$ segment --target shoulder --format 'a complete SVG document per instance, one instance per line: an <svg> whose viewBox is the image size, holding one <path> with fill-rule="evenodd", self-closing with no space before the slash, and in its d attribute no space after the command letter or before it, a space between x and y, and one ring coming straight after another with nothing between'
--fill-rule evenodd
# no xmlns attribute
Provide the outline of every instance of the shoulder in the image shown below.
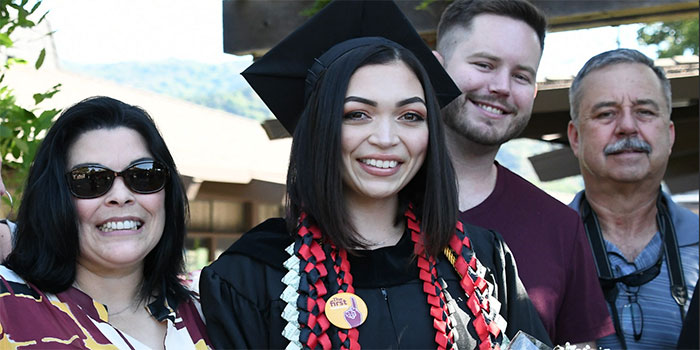
<svg viewBox="0 0 700 350"><path fill-rule="evenodd" d="M0 301L3 297L15 295L14 296L30 297L38 300L40 299L40 295L37 290L28 284L28 283L12 270L4 265L0 265L0 279L8 283L6 284L0 282Z"/></svg>
<svg viewBox="0 0 700 350"><path fill-rule="evenodd" d="M215 277L227 281L236 280L245 275L255 274L266 269L284 271L283 262L289 258L289 254L285 250L293 241L286 229L285 221L281 218L273 218L265 221L247 232L218 257L216 261L203 269L202 274L203 279Z"/></svg>
<svg viewBox="0 0 700 350"><path fill-rule="evenodd" d="M500 234L493 230L487 229L483 227L466 223L462 223L464 230L467 234L470 239L478 244L483 244L489 246L493 246L501 243L503 239Z"/></svg>
<svg viewBox="0 0 700 350"><path fill-rule="evenodd" d="M550 195L525 179L497 163L498 175L499 178L498 183L502 188L504 195L511 199L510 202L514 205L522 206L530 212L535 211L542 213L547 214L548 221L556 221L571 222L578 224L579 217L577 212L565 204Z"/></svg>
<svg viewBox="0 0 700 350"><path fill-rule="evenodd" d="M680 246L697 245L699 240L700 224L698 215L686 208L674 202L669 194L662 192L663 195L667 202L669 210L676 232Z"/></svg>
<svg viewBox="0 0 700 350"><path fill-rule="evenodd" d="M494 262L501 260L505 249L507 249L502 236L498 232L478 226L463 223L464 230L472 243L472 247L478 259L487 265L492 266Z"/></svg>
<svg viewBox="0 0 700 350"><path fill-rule="evenodd" d="M284 219L280 218L273 218L265 221L247 232L224 252L222 254L213 265L217 264L221 261L225 261L236 255L241 255L246 256L263 264L274 266L280 266L290 256L285 252L285 248L290 245L293 241L290 234L288 233Z"/></svg>
<svg viewBox="0 0 700 350"><path fill-rule="evenodd" d="M268 310L272 302L278 301L285 286L282 280L287 272L283 264L290 256L285 250L293 241L287 232L284 220L277 218L267 220L245 234L227 250L214 262L202 270L199 282L199 289L204 315L208 318L213 314L219 314L221 308L231 307L248 310Z"/></svg>

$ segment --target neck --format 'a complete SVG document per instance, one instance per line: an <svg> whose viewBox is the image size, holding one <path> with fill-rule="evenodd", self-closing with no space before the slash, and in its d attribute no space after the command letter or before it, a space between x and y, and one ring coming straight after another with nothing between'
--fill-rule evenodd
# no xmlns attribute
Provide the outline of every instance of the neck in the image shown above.
<svg viewBox="0 0 700 350"><path fill-rule="evenodd" d="M446 128L447 144L450 154L458 183L459 205L461 211L465 211L478 205L484 201L493 191L495 187L497 175L497 170L494 163L496 155L501 146L486 146L477 144L456 133L450 127Z"/></svg>
<svg viewBox="0 0 700 350"><path fill-rule="evenodd" d="M143 279L143 269L141 265L134 269L117 274L105 274L100 271L94 271L78 263L76 269L76 276L74 286L81 290L95 300L107 306L111 315L129 310L135 311L140 306L139 297L140 286Z"/></svg>
<svg viewBox="0 0 700 350"><path fill-rule="evenodd" d="M586 184L586 198L590 205L597 215L603 237L617 246L629 261L633 261L653 237L657 230L656 216L657 212L656 201L659 194L658 187L653 187L653 190L640 188L635 191L624 190L624 186L616 191L594 186L590 187Z"/></svg>
<svg viewBox="0 0 700 350"><path fill-rule="evenodd" d="M403 220L396 224L395 219L398 208L398 195L382 199L378 199L356 196L346 191L345 197L349 218L359 236L368 244L368 249L375 249L387 246L393 246L399 241L403 233L404 225Z"/></svg>

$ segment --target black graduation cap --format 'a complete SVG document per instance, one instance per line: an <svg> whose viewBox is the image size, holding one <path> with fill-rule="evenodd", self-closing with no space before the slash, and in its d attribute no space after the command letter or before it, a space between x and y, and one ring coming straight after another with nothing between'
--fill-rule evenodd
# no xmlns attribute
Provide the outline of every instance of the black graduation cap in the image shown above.
<svg viewBox="0 0 700 350"><path fill-rule="evenodd" d="M393 1L383 1L371 0L345 1L337 0L329 4L241 73L244 77L286 129L292 134L304 108L307 77L315 81L312 71L318 69L319 64L327 66L344 53L361 44L364 40L347 40L365 37L383 37L401 45L414 53L426 69L442 108L462 93L460 91L405 16ZM318 59L329 50L328 54L323 56L323 63Z"/></svg>

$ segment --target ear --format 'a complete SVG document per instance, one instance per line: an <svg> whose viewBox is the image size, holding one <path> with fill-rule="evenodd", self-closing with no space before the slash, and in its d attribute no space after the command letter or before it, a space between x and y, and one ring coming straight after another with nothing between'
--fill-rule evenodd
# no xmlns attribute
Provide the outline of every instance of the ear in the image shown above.
<svg viewBox="0 0 700 350"><path fill-rule="evenodd" d="M675 126L672 120L669 123L669 147L670 145L669 153L670 153L675 142Z"/></svg>
<svg viewBox="0 0 700 350"><path fill-rule="evenodd" d="M432 52L433 54L443 67L445 66L444 58L443 57L438 51L434 50L432 50Z"/></svg>
<svg viewBox="0 0 700 350"><path fill-rule="evenodd" d="M579 134L576 126L573 121L569 121L568 126L567 133L569 141L570 146L575 156L578 158L579 144Z"/></svg>
<svg viewBox="0 0 700 350"><path fill-rule="evenodd" d="M535 81L535 86L533 99L537 97L538 89L538 85Z"/></svg>

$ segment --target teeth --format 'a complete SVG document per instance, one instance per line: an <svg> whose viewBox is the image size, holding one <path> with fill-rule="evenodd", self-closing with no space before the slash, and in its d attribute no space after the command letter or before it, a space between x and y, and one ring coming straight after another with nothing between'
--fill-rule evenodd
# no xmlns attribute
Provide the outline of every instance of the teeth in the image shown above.
<svg viewBox="0 0 700 350"><path fill-rule="evenodd" d="M387 169L388 168L393 168L397 166L398 162L394 160L383 160L385 161L374 159L362 159L361 161L366 164L375 167Z"/></svg>
<svg viewBox="0 0 700 350"><path fill-rule="evenodd" d="M505 112L503 110L490 106L482 104L476 104L482 109L483 109L488 112L498 114L505 114Z"/></svg>
<svg viewBox="0 0 700 350"><path fill-rule="evenodd" d="M137 229L142 225L140 222L131 220L126 220L124 221L112 222L108 222L98 227L99 230L105 232L109 232L117 230L133 230Z"/></svg>

